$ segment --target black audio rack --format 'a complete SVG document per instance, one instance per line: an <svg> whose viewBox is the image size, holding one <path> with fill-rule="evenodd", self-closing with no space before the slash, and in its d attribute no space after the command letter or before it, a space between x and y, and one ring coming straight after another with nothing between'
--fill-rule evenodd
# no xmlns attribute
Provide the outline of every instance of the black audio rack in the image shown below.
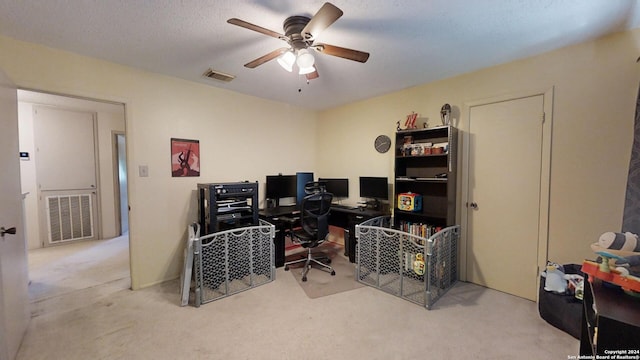
<svg viewBox="0 0 640 360"><path fill-rule="evenodd" d="M234 182L232 183L210 183L198 184L198 222L200 223L201 235L205 235L216 232L242 227L258 225L258 182Z"/></svg>

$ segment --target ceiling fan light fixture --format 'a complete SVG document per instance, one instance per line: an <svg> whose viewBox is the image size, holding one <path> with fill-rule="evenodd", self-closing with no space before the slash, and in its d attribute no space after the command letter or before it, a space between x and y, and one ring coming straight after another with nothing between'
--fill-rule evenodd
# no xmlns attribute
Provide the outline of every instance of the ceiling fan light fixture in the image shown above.
<svg viewBox="0 0 640 360"><path fill-rule="evenodd" d="M296 60L296 58L294 54L290 51L286 51L281 55L277 58L277 62L281 65L282 68L291 73L293 69L293 65Z"/></svg>
<svg viewBox="0 0 640 360"><path fill-rule="evenodd" d="M298 52L296 63L300 69L303 69L312 68L314 64L315 60L312 54L306 49L300 49Z"/></svg>
<svg viewBox="0 0 640 360"><path fill-rule="evenodd" d="M315 42L319 34L331 25L343 15L343 11L326 1L313 17L303 16L288 16L283 23L284 34L279 33L236 18L227 19L227 23L284 41L288 46L279 48L245 64L246 68L252 69L274 59L288 72L292 72L294 65L298 66L299 74L306 75L307 80L315 79L319 77L314 57L311 50L327 55L364 63L369 59L369 53L343 47Z"/></svg>
<svg viewBox="0 0 640 360"><path fill-rule="evenodd" d="M300 67L299 69L299 73L300 75L304 75L312 73L316 70L314 66L309 66L311 67Z"/></svg>

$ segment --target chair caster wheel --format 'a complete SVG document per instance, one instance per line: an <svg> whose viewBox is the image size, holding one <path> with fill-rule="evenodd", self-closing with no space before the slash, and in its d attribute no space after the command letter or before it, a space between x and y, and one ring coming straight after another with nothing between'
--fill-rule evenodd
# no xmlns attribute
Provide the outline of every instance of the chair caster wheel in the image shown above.
<svg viewBox="0 0 640 360"><path fill-rule="evenodd" d="M306 277L302 277L302 281L305 282L307 281L307 277L305 276Z"/></svg>
<svg viewBox="0 0 640 360"><path fill-rule="evenodd" d="M285 271L289 271L289 266L285 266L284 269Z"/></svg>
<svg viewBox="0 0 640 360"><path fill-rule="evenodd" d="M335 276L336 272L335 274L335 271L331 271L331 276Z"/></svg>

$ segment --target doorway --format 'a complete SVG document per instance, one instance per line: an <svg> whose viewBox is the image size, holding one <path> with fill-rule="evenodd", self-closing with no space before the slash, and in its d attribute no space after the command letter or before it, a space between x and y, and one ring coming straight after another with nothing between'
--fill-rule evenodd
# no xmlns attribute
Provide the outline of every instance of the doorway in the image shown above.
<svg viewBox="0 0 640 360"><path fill-rule="evenodd" d="M128 227L128 211L122 211L128 205L126 186L125 113L124 104L31 91L19 90L18 94L20 151L30 155L20 162L21 184L23 192L34 194L25 205L30 277L31 284L29 288L30 300L52 300L51 305L55 305L55 297L68 295L78 290L100 289L102 285L113 287L117 283L119 288L130 288L130 269ZM40 229L42 213L38 211L39 183L38 179L39 143L34 133L34 109L46 109L66 112L89 113L93 115L93 134L87 136L95 136L95 188L90 188L95 190L96 218L95 238L69 242L62 242L51 247L43 247L48 235ZM69 266L54 266L63 262ZM83 142L76 138L73 144Z"/></svg>
<svg viewBox="0 0 640 360"><path fill-rule="evenodd" d="M119 176L126 176L126 171L117 171L121 167L126 168L126 156L123 151L121 160L113 156L115 145L112 140L114 132L125 136L125 119L124 104L23 90L18 90L19 138L20 151L28 155L20 161L21 183L23 192L32 194L27 200L26 204L28 248L33 249L43 247L47 240L47 234L39 227L43 214L37 210L41 186L38 171L41 159L38 150L41 144L37 143L34 109L47 109L63 110L67 113L90 113L95 117L93 133L95 137L95 155L86 157L94 160L95 170L91 171L94 180L86 184L72 184L71 188L77 189L85 186L96 191L95 201L97 205L96 214L96 239L107 239L121 235L120 218L124 219L129 213L121 214L120 199L120 183L126 184L126 179L116 180ZM84 141L75 140L69 140L73 145ZM76 137L90 137L91 135L76 135ZM65 185L56 185L56 188L64 188ZM66 178L62 176L57 179L62 181Z"/></svg>
<svg viewBox="0 0 640 360"><path fill-rule="evenodd" d="M539 270L547 261L548 223L552 90L528 94L507 96L478 102L468 105L467 131L465 135L464 164L465 173L462 188L463 210L462 223L466 225L466 245L463 250L464 273L467 281L531 300L536 301Z"/></svg>

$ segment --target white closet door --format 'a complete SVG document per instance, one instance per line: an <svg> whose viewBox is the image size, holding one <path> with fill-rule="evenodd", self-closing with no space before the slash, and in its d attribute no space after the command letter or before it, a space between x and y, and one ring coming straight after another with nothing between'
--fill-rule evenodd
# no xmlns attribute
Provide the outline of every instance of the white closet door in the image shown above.
<svg viewBox="0 0 640 360"><path fill-rule="evenodd" d="M470 111L469 178L469 203L467 251L467 279L474 283L535 301L537 292L536 283L538 275L537 271L540 212L544 99L541 95L471 107Z"/></svg>
<svg viewBox="0 0 640 360"><path fill-rule="evenodd" d="M42 106L34 107L34 135L36 150L36 176L38 185L40 213L42 217L40 222L41 234L46 235L42 240L44 245L58 244L63 242L98 238L98 192L96 168L95 125L95 113L78 111Z"/></svg>
<svg viewBox="0 0 640 360"><path fill-rule="evenodd" d="M94 189L97 187L96 180L96 165L94 133L94 114L89 112L73 111L49 107L40 106L34 108L34 135L37 152L36 167L38 184L41 191L60 190Z"/></svg>

